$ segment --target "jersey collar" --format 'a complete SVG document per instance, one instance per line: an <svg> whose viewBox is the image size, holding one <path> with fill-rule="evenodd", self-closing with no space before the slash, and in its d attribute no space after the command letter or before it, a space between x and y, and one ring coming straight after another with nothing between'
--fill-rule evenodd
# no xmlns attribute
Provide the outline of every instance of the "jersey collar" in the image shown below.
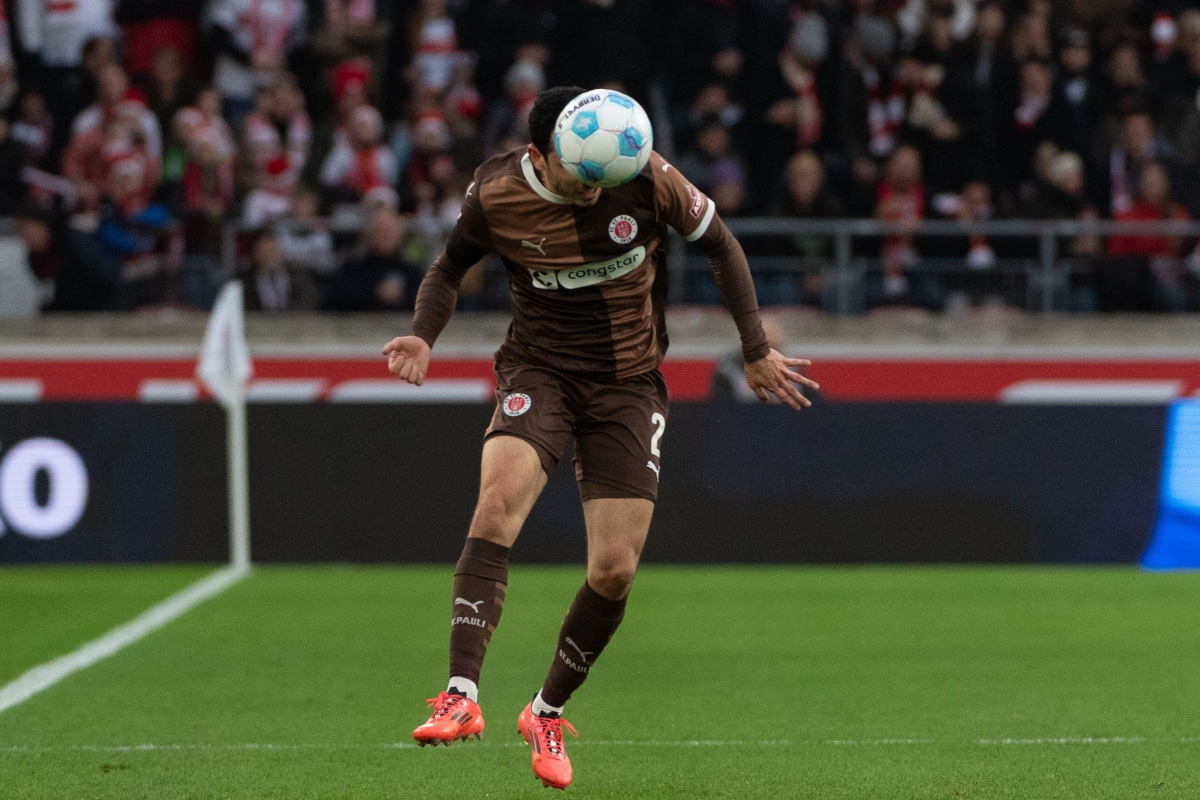
<svg viewBox="0 0 1200 800"><path fill-rule="evenodd" d="M549 190L540 180L532 163L527 151L523 156L521 162L522 171L527 182L534 191L543 199L556 204L570 204L571 201Z"/></svg>

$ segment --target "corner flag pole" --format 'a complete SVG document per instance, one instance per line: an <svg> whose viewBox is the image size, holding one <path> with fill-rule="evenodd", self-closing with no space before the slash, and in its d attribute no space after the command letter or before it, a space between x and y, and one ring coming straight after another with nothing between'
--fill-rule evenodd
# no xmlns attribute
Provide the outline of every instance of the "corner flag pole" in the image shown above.
<svg viewBox="0 0 1200 800"><path fill-rule="evenodd" d="M249 569L250 563L249 497L247 413L244 390L239 392L236 400L227 407L227 436L230 548L231 566L240 572Z"/></svg>
<svg viewBox="0 0 1200 800"><path fill-rule="evenodd" d="M228 481L230 551L231 566L235 571L244 572L250 569L249 492L246 393L246 385L253 371L245 336L242 285L236 281L229 281L218 297L207 325L201 357L197 369L198 378L226 410L227 425Z"/></svg>

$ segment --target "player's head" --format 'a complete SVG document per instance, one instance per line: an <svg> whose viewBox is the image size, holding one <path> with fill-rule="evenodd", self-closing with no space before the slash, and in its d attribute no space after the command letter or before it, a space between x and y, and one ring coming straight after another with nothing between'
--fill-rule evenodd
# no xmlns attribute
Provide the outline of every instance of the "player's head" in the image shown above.
<svg viewBox="0 0 1200 800"><path fill-rule="evenodd" d="M585 92L584 88L576 86L561 86L548 89L539 94L529 114L528 123L531 139L529 154L535 168L549 190L570 200L576 206L592 206L599 198L601 190L597 187L591 187L578 180L563 167L556 154L553 142L554 131L559 115L571 100Z"/></svg>
<svg viewBox="0 0 1200 800"><path fill-rule="evenodd" d="M554 153L553 136L558 117L569 102L587 90L577 86L558 86L539 92L528 118L528 124L532 143L544 157Z"/></svg>

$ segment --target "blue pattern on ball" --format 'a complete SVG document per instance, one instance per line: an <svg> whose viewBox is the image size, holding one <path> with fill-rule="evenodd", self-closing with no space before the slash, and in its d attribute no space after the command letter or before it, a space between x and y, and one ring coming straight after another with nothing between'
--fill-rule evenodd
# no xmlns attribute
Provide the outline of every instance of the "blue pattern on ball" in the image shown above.
<svg viewBox="0 0 1200 800"><path fill-rule="evenodd" d="M585 139L600 128L595 112L590 110L578 112L571 124L571 130L581 139Z"/></svg>
<svg viewBox="0 0 1200 800"><path fill-rule="evenodd" d="M621 106L632 109L634 106L634 101L626 95L618 93L611 90L608 96L608 101Z"/></svg>
<svg viewBox="0 0 1200 800"><path fill-rule="evenodd" d="M600 181L604 179L605 169L605 165L589 159L585 159L576 166L581 178L587 181Z"/></svg>
<svg viewBox="0 0 1200 800"><path fill-rule="evenodd" d="M645 139L639 131L632 127L627 127L618 138L620 155L636 157L641 150L645 143Z"/></svg>

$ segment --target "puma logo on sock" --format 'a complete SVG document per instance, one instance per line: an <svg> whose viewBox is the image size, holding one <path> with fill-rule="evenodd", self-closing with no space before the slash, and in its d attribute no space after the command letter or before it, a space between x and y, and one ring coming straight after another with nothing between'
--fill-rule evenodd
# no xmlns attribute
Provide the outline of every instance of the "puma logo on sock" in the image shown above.
<svg viewBox="0 0 1200 800"><path fill-rule="evenodd" d="M460 597L456 597L454 601L454 605L464 605L472 608L474 613L480 613L479 606L485 601L480 601L472 602Z"/></svg>
<svg viewBox="0 0 1200 800"><path fill-rule="evenodd" d="M594 651L584 651L569 637L565 637L565 643L573 647L579 654L582 660L585 664L588 663L588 657L592 655Z"/></svg>

